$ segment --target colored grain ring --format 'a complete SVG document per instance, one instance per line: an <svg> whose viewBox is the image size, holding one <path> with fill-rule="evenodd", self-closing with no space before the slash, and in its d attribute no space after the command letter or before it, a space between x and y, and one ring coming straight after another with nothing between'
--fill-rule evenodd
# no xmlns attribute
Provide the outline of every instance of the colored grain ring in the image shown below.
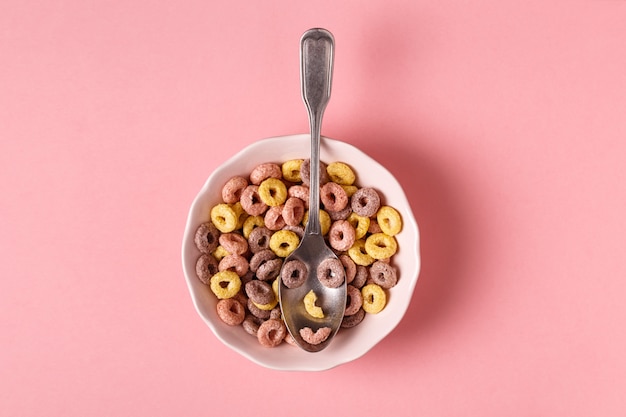
<svg viewBox="0 0 626 417"><path fill-rule="evenodd" d="M281 279L283 283L286 287L291 289L300 287L306 280L308 276L308 270L305 264L301 261L297 259L293 259L285 263L281 271Z"/></svg>
<svg viewBox="0 0 626 417"><path fill-rule="evenodd" d="M346 251L352 247L356 239L356 235L355 230L347 220L337 220L331 224L328 237L329 243L332 248L338 251Z"/></svg>
<svg viewBox="0 0 626 417"><path fill-rule="evenodd" d="M287 334L287 330L285 325L283 321L278 319L269 319L262 323L259 327L257 334L257 338L260 344L265 347L275 347L279 345L283 340Z"/></svg>
<svg viewBox="0 0 626 417"><path fill-rule="evenodd" d="M219 240L220 233L219 231L212 222L207 222L200 225L196 231L194 239L195 244L199 251L203 253L211 253L217 248Z"/></svg>
<svg viewBox="0 0 626 417"><path fill-rule="evenodd" d="M218 262L213 255L209 254L202 254L198 259L196 263L196 273L199 280L205 284L209 284L210 280L213 275L219 271Z"/></svg>
<svg viewBox="0 0 626 417"><path fill-rule="evenodd" d="M345 281L345 271L340 260L335 258L328 258L319 263L317 270L317 277L320 282L323 285L329 288L337 288Z"/></svg>
<svg viewBox="0 0 626 417"><path fill-rule="evenodd" d="M394 287L397 283L397 275L396 270L392 266L385 262L381 261L375 261L370 267L369 271L372 281L384 289L388 289Z"/></svg>
<svg viewBox="0 0 626 417"><path fill-rule="evenodd" d="M380 207L380 196L374 188L366 187L357 190L351 198L351 206L353 211L357 214L364 217L371 217L375 215Z"/></svg>
<svg viewBox="0 0 626 417"><path fill-rule="evenodd" d="M226 324L230 326L236 326L242 324L245 318L245 307L238 301L232 298L228 298L219 300L216 307L218 317Z"/></svg>
<svg viewBox="0 0 626 417"><path fill-rule="evenodd" d="M252 216L262 215L266 211L268 207L261 199L259 193L259 189L258 185L248 185L242 192L240 202L244 211L248 214Z"/></svg>
<svg viewBox="0 0 626 417"><path fill-rule="evenodd" d="M249 184L247 179L241 176L236 176L231 178L226 182L221 191L222 199L225 203L229 204L233 204L239 201L241 197L243 191Z"/></svg>

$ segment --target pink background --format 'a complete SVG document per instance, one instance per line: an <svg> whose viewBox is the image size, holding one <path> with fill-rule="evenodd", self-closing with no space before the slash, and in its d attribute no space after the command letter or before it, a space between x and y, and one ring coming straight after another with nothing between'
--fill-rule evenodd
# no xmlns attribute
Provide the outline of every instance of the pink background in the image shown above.
<svg viewBox="0 0 626 417"><path fill-rule="evenodd" d="M251 2L74 0L59 2L4 0L0 17L0 373L0 408L6 416L256 415L292 416L322 401L330 407L328 415L358 415L497 416L623 416L626 412L626 257L624 252L626 229L626 1L399 1L395 0L294 2L285 0ZM298 39L305 30L318 25L333 31L337 42L333 96L324 121L323 134L355 144L389 167L408 191L422 234L423 267L408 314L396 330L365 356L349 364L321 373L276 372L256 365L221 345L195 312L181 271L180 246L189 205L213 168L243 147L263 137L306 132L308 125L299 90Z"/></svg>

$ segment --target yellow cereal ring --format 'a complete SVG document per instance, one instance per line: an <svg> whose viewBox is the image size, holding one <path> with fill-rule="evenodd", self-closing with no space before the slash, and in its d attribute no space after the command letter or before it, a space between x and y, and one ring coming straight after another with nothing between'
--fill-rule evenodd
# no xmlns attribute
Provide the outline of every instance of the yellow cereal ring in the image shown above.
<svg viewBox="0 0 626 417"><path fill-rule="evenodd" d="M397 242L395 238L384 233L375 233L368 237L365 242L365 251L373 258L379 260L389 258L395 254L397 250Z"/></svg>
<svg viewBox="0 0 626 417"><path fill-rule="evenodd" d="M324 318L324 314L321 307L314 305L317 300L317 295L311 289L303 299L306 311L311 316L315 318Z"/></svg>
<svg viewBox="0 0 626 417"><path fill-rule="evenodd" d="M224 233L228 233L234 231L237 227L239 217L233 208L229 205L225 203L220 203L222 204L218 204L212 208L210 213L211 219L213 223L220 232Z"/></svg>
<svg viewBox="0 0 626 417"><path fill-rule="evenodd" d="M363 266L368 266L374 262L374 258L368 254L365 248L365 241L362 239L360 239L355 241L354 245L348 250L348 256L353 260L355 264Z"/></svg>
<svg viewBox="0 0 626 417"><path fill-rule="evenodd" d="M333 182L342 185L351 185L355 182L356 178L354 171L346 164L342 162L334 162L329 164L328 165L326 171Z"/></svg>
<svg viewBox="0 0 626 417"><path fill-rule="evenodd" d="M230 298L236 295L241 289L241 279L234 271L228 270L220 271L213 275L210 280L210 287L213 293L220 299Z"/></svg>
<svg viewBox="0 0 626 417"><path fill-rule="evenodd" d="M252 303L258 308L265 311L269 311L275 308L279 301L278 288L279 281L276 278L272 284L272 288L274 295L274 299L272 302L265 304L260 304L253 302Z"/></svg>
<svg viewBox="0 0 626 417"><path fill-rule="evenodd" d="M355 229L355 239L359 239L363 238L366 234L369 228L370 224L370 219L367 217L361 216L353 212L349 216L347 220Z"/></svg>
<svg viewBox="0 0 626 417"><path fill-rule="evenodd" d="M285 203L287 196L287 189L284 183L280 180L276 178L269 178L260 183L258 191L259 195L262 202L269 206L278 206Z"/></svg>
<svg viewBox="0 0 626 417"><path fill-rule="evenodd" d="M263 227L264 225L264 220L263 216L251 216L247 217L244 223L242 228L244 237L247 239L249 238L250 234L254 228L259 227Z"/></svg>
<svg viewBox="0 0 626 417"><path fill-rule="evenodd" d="M300 173L301 167L303 160L301 159L293 159L295 160L290 160L283 163L281 167L283 178L291 182L300 182L302 181Z"/></svg>
<svg viewBox="0 0 626 417"><path fill-rule="evenodd" d="M231 254L223 247L224 246L218 245L218 246L212 254L215 258L219 261L226 256Z"/></svg>
<svg viewBox="0 0 626 417"><path fill-rule="evenodd" d="M342 185L340 184L346 193L348 197L351 197L358 189L358 187L353 185Z"/></svg>
<svg viewBox="0 0 626 417"><path fill-rule="evenodd" d="M270 249L278 256L284 258L290 254L296 249L299 244L300 240L297 234L291 231L287 230L279 230L272 234L270 238L269 245Z"/></svg>
<svg viewBox="0 0 626 417"><path fill-rule="evenodd" d="M319 209L320 215L320 227L322 235L326 235L330 229L332 222L332 221L329 214L325 210ZM306 226L308 219L309 215L309 211L307 210L304 215L303 217L302 224Z"/></svg>
<svg viewBox="0 0 626 417"><path fill-rule="evenodd" d="M245 221L249 216L249 214L245 212L240 202L237 202L233 204L232 203L231 207L237 216L237 222L236 229L240 229L242 228Z"/></svg>
<svg viewBox="0 0 626 417"><path fill-rule="evenodd" d="M363 300L362 309L367 313L375 314L380 312L385 307L386 303L386 294L380 286L376 284L368 284L363 287L361 291Z"/></svg>
<svg viewBox="0 0 626 417"><path fill-rule="evenodd" d="M377 213L377 221L382 231L389 236L393 236L397 234L401 231L402 227L402 219L399 212L395 208L388 206L382 206Z"/></svg>

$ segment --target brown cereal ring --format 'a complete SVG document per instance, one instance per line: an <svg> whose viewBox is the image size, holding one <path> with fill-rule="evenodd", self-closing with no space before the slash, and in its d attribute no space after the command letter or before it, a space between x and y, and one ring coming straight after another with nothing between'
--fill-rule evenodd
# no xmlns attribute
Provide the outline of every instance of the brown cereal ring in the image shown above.
<svg viewBox="0 0 626 417"><path fill-rule="evenodd" d="M375 284L369 284L364 286L361 290L362 295L363 299L363 309L366 313L375 314L379 313L385 307L386 303L386 295L383 289L379 285Z"/></svg>
<svg viewBox="0 0 626 417"><path fill-rule="evenodd" d="M282 259L278 258L272 259L267 261L260 265L256 272L256 277L260 280L271 280L275 278L279 275L282 265Z"/></svg>
<svg viewBox="0 0 626 417"><path fill-rule="evenodd" d="M246 295L244 291L240 290L236 295L232 297L234 299L238 301L244 306L246 306L248 301L248 297ZM242 279L242 286L244 282L243 276Z"/></svg>
<svg viewBox="0 0 626 417"><path fill-rule="evenodd" d="M265 180L269 178L273 178L280 179L282 175L281 167L277 164L273 163L264 163L259 165L253 169L250 175L250 182L255 185L258 185Z"/></svg>
<svg viewBox="0 0 626 417"><path fill-rule="evenodd" d="M355 314L362 308L363 300L362 295L360 290L352 285L347 285L347 301L345 309L344 316L350 316Z"/></svg>
<svg viewBox="0 0 626 417"><path fill-rule="evenodd" d="M198 259L196 263L196 273L201 282L208 285L212 276L219 271L218 266L218 262L213 255L209 254L202 254Z"/></svg>
<svg viewBox="0 0 626 417"><path fill-rule="evenodd" d="M304 235L304 226L300 225L293 226L287 225L282 229L285 230L290 231L296 234L300 240Z"/></svg>
<svg viewBox="0 0 626 417"><path fill-rule="evenodd" d="M383 232L388 235L393 236L397 234L401 231L402 227L402 220L399 212L395 208L388 206L382 206L378 211L376 217L377 217L377 221L382 231Z"/></svg>
<svg viewBox="0 0 626 417"><path fill-rule="evenodd" d="M310 191L308 186L302 185L295 185L288 188L288 197L294 197L298 198L304 202L304 207L308 209L310 197Z"/></svg>
<svg viewBox="0 0 626 417"><path fill-rule="evenodd" d="M223 233L219 238L219 243L229 254L244 255L248 250L248 241L241 235L237 233Z"/></svg>
<svg viewBox="0 0 626 417"><path fill-rule="evenodd" d="M357 214L364 217L371 217L376 214L380 206L380 199L379 195L375 189L368 187L358 189L351 198L351 206L353 211Z"/></svg>
<svg viewBox="0 0 626 417"><path fill-rule="evenodd" d="M281 319L282 317L282 312L280 308L281 307L276 307L270 311L270 319Z"/></svg>
<svg viewBox="0 0 626 417"><path fill-rule="evenodd" d="M247 314L243 322L242 321L242 326L245 332L251 335L256 337L259 327L263 320L257 317L252 314Z"/></svg>
<svg viewBox="0 0 626 417"><path fill-rule="evenodd" d="M365 236L369 228L370 224L370 218L361 216L355 213L351 213L347 219L350 223L355 229L356 236L354 237L358 240Z"/></svg>
<svg viewBox="0 0 626 417"><path fill-rule="evenodd" d="M297 259L293 259L285 263L281 271L281 278L283 283L286 287L291 289L300 287L306 280L308 276L308 270L305 264L301 261Z"/></svg>
<svg viewBox="0 0 626 417"><path fill-rule="evenodd" d="M216 308L218 317L226 324L230 326L236 326L242 324L245 318L245 307L238 301L232 298L218 300Z"/></svg>
<svg viewBox="0 0 626 417"><path fill-rule="evenodd" d="M273 231L277 231L285 227L286 222L283 216L283 207L285 207L281 205L279 206L274 206L269 208L265 214L264 220L265 226L269 229Z"/></svg>
<svg viewBox="0 0 626 417"><path fill-rule="evenodd" d="M323 285L329 288L337 288L344 282L345 276L345 271L340 260L336 258L326 258L317 266L317 277L320 282Z"/></svg>
<svg viewBox="0 0 626 417"><path fill-rule="evenodd" d="M301 178L300 173L301 167L303 160L301 159L293 159L295 160L290 160L283 163L281 167L282 175L285 180L292 182L301 182Z"/></svg>
<svg viewBox="0 0 626 417"><path fill-rule="evenodd" d="M265 347L275 347L279 345L283 340L287 334L287 330L285 325L283 321L278 319L272 319L270 318L259 326L257 337L260 344Z"/></svg>
<svg viewBox="0 0 626 417"><path fill-rule="evenodd" d="M232 204L236 203L240 200L242 191L246 188L249 184L247 179L241 176L236 176L229 179L225 184L222 189L222 199L225 203Z"/></svg>
<svg viewBox="0 0 626 417"><path fill-rule="evenodd" d="M326 170L331 180L340 185L351 185L356 181L356 176L354 172L351 167L346 164L342 162L333 162L327 165Z"/></svg>
<svg viewBox="0 0 626 417"><path fill-rule="evenodd" d="M310 159L306 159L302 161L300 176L301 174L302 183L307 186L309 185L310 181ZM327 166L324 162L320 161L319 166L320 164L320 169L319 182L320 186L330 181L330 178L327 172Z"/></svg>
<svg viewBox="0 0 626 417"><path fill-rule="evenodd" d="M211 222L207 222L200 225L196 231L194 239L196 246L200 252L205 253L210 253L214 251L217 247L220 233L218 229Z"/></svg>
<svg viewBox="0 0 626 417"><path fill-rule="evenodd" d="M263 226L259 227L255 227L250 234L248 241L249 247L252 253L256 253L262 250L269 248L270 239L273 233L267 228Z"/></svg>
<svg viewBox="0 0 626 417"><path fill-rule="evenodd" d="M347 251L354 244L355 240L355 230L350 223L346 220L337 220L331 224L328 237L329 243L333 249L340 251Z"/></svg>
<svg viewBox="0 0 626 417"><path fill-rule="evenodd" d="M304 203L302 200L296 197L289 197L286 201L283 208L282 213L282 217L287 225L291 226L295 226L301 223L302 219L303 219L305 210Z"/></svg>
<svg viewBox="0 0 626 417"><path fill-rule="evenodd" d="M252 216L256 216L261 215L267 210L267 206L261 199L259 195L259 189L258 185L249 185L242 191L240 202L242 207L246 213Z"/></svg>
<svg viewBox="0 0 626 417"><path fill-rule="evenodd" d="M248 299L247 306L249 312L254 316L262 320L265 320L270 318L270 313L271 309L267 309L265 310L260 308L250 299Z"/></svg>
<svg viewBox="0 0 626 417"><path fill-rule="evenodd" d="M371 265L369 270L370 276L374 283L385 289L393 288L397 283L397 274L395 268L388 264L384 262L380 261L376 261Z"/></svg>
<svg viewBox="0 0 626 417"><path fill-rule="evenodd" d="M347 220L352 213L352 209L350 205L346 205L346 206L343 210L339 211L328 211L329 216L331 220L331 221L342 220Z"/></svg>
<svg viewBox="0 0 626 417"><path fill-rule="evenodd" d="M274 178L268 178L259 185L258 192L261 199L265 204L271 207L283 205L287 198L287 189L284 183L280 179Z"/></svg>
<svg viewBox="0 0 626 417"><path fill-rule="evenodd" d="M355 277L351 284L357 288L362 288L366 283L369 278L370 278L369 269L368 267L360 265L356 265L356 272Z"/></svg>
<svg viewBox="0 0 626 417"><path fill-rule="evenodd" d="M382 232L382 230L379 225L377 220L375 219L370 219L370 223L367 232L371 234L380 233Z"/></svg>
<svg viewBox="0 0 626 417"><path fill-rule="evenodd" d="M293 232L286 230L279 230L270 237L270 241L269 245L276 255L280 257L284 258L291 254L295 250L299 244L300 240L298 236Z"/></svg>
<svg viewBox="0 0 626 417"><path fill-rule="evenodd" d="M341 186L333 182L328 182L320 187L320 197L325 209L328 211L340 211L344 209L348 204L348 200L349 200L345 191Z"/></svg>
<svg viewBox="0 0 626 417"><path fill-rule="evenodd" d="M220 203L215 206L211 209L210 216L212 222L219 231L223 233L227 233L231 232L236 229L239 218L237 214L230 205L224 203Z"/></svg>
<svg viewBox="0 0 626 417"><path fill-rule="evenodd" d="M397 252L397 242L395 238L384 233L376 233L378 234L373 234L368 237L365 242L365 251L373 258L379 260L389 258Z"/></svg>
<svg viewBox="0 0 626 417"><path fill-rule="evenodd" d="M252 280L246 284L244 288L246 293L250 300L257 304L268 304L274 301L275 297L271 286L268 282L264 281L256 280Z"/></svg>
<svg viewBox="0 0 626 417"><path fill-rule="evenodd" d="M228 270L216 272L210 279L210 287L212 291L219 299L230 298L236 295L239 291L241 287L241 279L235 272Z"/></svg>
<svg viewBox="0 0 626 417"><path fill-rule="evenodd" d="M344 316L344 317L341 324L341 328L351 328L361 323L363 320L365 316L365 312L362 308L358 310L358 312L350 316Z"/></svg>
<svg viewBox="0 0 626 417"><path fill-rule="evenodd" d="M359 239L355 241L353 246L348 250L348 254L354 262L358 265L367 266L374 262L374 258L370 255L369 255L365 249L365 240Z"/></svg>
<svg viewBox="0 0 626 417"><path fill-rule="evenodd" d="M245 238L248 239L251 233L256 227L260 227L264 226L264 220L263 216L257 215L259 216L251 216L247 217L242 227L242 231Z"/></svg>
<svg viewBox="0 0 626 417"><path fill-rule="evenodd" d="M221 259L218 266L219 271L229 270L233 271L240 277L244 276L249 270L249 265L247 259L240 255L232 254L228 255Z"/></svg>
<svg viewBox="0 0 626 417"><path fill-rule="evenodd" d="M348 284L352 282L356 275L357 268L354 262L349 256L345 254L338 255L338 257L342 264L344 268L346 275L346 281Z"/></svg>
<svg viewBox="0 0 626 417"><path fill-rule="evenodd" d="M330 335L331 331L331 327L322 327L314 332L310 327L304 327L299 330L300 335L304 341L312 345L317 345L325 341Z"/></svg>
<svg viewBox="0 0 626 417"><path fill-rule="evenodd" d="M258 268L264 263L272 259L276 259L276 254L272 250L268 249L264 249L255 253L251 258L249 262L250 266L250 270L257 273Z"/></svg>

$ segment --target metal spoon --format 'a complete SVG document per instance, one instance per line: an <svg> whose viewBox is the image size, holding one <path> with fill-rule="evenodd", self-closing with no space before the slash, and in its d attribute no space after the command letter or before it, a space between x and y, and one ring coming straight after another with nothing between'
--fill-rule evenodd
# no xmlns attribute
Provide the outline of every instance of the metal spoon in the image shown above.
<svg viewBox="0 0 626 417"><path fill-rule="evenodd" d="M301 74L302 97L308 110L311 135L309 219L299 246L285 261L283 265L294 259L300 259L308 268L308 279L299 287L290 289L280 280L279 297L283 318L290 333L301 348L310 352L317 352L327 347L341 325L346 305L346 280L337 288L326 287L317 279L317 266L327 258L338 258L326 244L321 231L319 213L320 188L319 184L321 119L330 97L334 51L334 39L331 33L324 29L311 29L304 33L300 42ZM308 327L314 332L321 328L330 327L330 334L322 343L310 344L302 338L299 330ZM314 305L322 308L324 318L314 318L305 310L304 298L312 290L318 298Z"/></svg>

